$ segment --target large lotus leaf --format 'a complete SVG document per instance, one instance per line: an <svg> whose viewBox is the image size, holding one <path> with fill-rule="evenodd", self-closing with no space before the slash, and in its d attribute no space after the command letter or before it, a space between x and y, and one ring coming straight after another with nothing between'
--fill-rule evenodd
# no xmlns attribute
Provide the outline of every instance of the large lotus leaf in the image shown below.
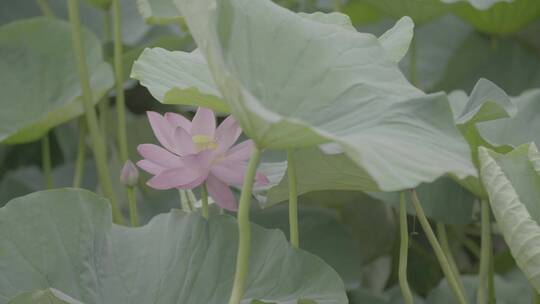
<svg viewBox="0 0 540 304"><path fill-rule="evenodd" d="M75 299L87 303L221 303L228 298L232 287L237 247L237 227L233 217L215 215L208 221L196 213L186 214L174 210L170 213L157 216L145 226L138 228L130 228L111 224L110 207L106 201L85 190L62 189L36 193L13 200L0 210L0 242L2 250L0 261L0 303L25 291L55 288ZM281 232L268 230L253 224L250 264L244 303L251 303L252 299L275 303L293 303L303 300L310 300L316 303L347 303L343 284L338 275L318 258L301 250L292 249Z"/></svg>
<svg viewBox="0 0 540 304"><path fill-rule="evenodd" d="M518 275L511 274L506 276L496 275L494 277L494 286L496 301L496 303L503 304L527 304L532 302L533 295L525 279ZM436 288L430 291L426 299L426 304L451 304L455 303L455 297L452 293L447 281L443 279ZM476 293L478 289L478 276L465 275L462 278L466 293L466 297L470 303L475 303L476 299Z"/></svg>
<svg viewBox="0 0 540 304"><path fill-rule="evenodd" d="M360 2L369 4L376 8L380 11L388 15L395 17L409 16L417 23L424 23L436 17L445 13L448 9L446 5L439 0L361 0ZM357 1L349 1L353 3Z"/></svg>
<svg viewBox="0 0 540 304"><path fill-rule="evenodd" d="M142 53L140 57L134 62L131 77L139 80L142 85L148 88L153 97L159 101L166 104L175 104L198 105L210 108L222 112L229 112L229 107L223 100L213 81L210 71L201 53L197 50L190 53L179 51L170 51L160 48L147 48Z"/></svg>
<svg viewBox="0 0 540 304"><path fill-rule="evenodd" d="M160 25L174 23L180 23L184 20L181 14L171 0L137 0L137 4L139 12L143 17L147 23L152 24L156 24Z"/></svg>
<svg viewBox="0 0 540 304"><path fill-rule="evenodd" d="M72 298L53 288L48 288L50 289L42 290L25 292L18 295L14 298L9 301L8 304L27 304L31 303L40 304L82 304L82 303Z"/></svg>
<svg viewBox="0 0 540 304"><path fill-rule="evenodd" d="M337 271L345 283L347 289L353 289L358 287L360 283L362 264L361 254L362 250L360 244L350 229L340 222L339 213L335 210L314 206L307 203L302 203L299 207L299 218L298 218L300 241L300 248L316 255L320 257ZM287 236L289 232L288 211L288 206L284 205L280 205L266 210L259 210L253 213L253 222L269 229L281 229Z"/></svg>
<svg viewBox="0 0 540 304"><path fill-rule="evenodd" d="M457 2L453 7L453 11L472 25L479 30L484 32L498 34L508 34L516 31L523 27L540 16L540 3L536 0L441 0L448 3Z"/></svg>
<svg viewBox="0 0 540 304"><path fill-rule="evenodd" d="M518 97L512 98L512 102L517 106L517 112L513 117L491 122L482 122L477 125L479 132L486 141L495 146L506 145L516 146L533 141L538 145L540 145L540 119L540 90L531 90L525 92Z"/></svg>
<svg viewBox="0 0 540 304"><path fill-rule="evenodd" d="M178 51L171 52L160 48L149 48L144 50L133 66L131 77L140 81L141 85L146 86L155 99L163 103L168 104L200 105L221 112L230 112L229 106L224 100L213 79L209 68L202 54L197 50L189 53ZM412 38L413 30L413 25L409 18L402 18L389 30L381 36L379 40L390 58L397 62L405 55ZM311 14L298 13L302 17L325 24L334 24L349 30L356 31L347 15L336 13L326 14L318 12Z"/></svg>
<svg viewBox="0 0 540 304"><path fill-rule="evenodd" d="M540 206L537 202L540 198L540 155L534 144L527 144L519 147L505 155L490 151L484 148L480 148L481 171L482 181L489 196L491 207L500 230L510 250L518 265L537 292L540 291L540 228L539 224L540 216Z"/></svg>
<svg viewBox="0 0 540 304"><path fill-rule="evenodd" d="M471 156L476 169L480 167L478 156L478 147L483 146L501 152L507 152L511 148L507 145L494 146L490 144L482 137L477 128L478 123L489 121L495 121L497 122L503 118L511 117L517 112L517 108L503 90L493 83L486 79L480 79L477 83L469 96L460 91L454 92L450 95L451 103L456 123L469 145L471 150ZM470 176L465 179L455 179L461 184L479 197L485 197L486 193L478 178Z"/></svg>
<svg viewBox="0 0 540 304"><path fill-rule="evenodd" d="M3 96L0 100L0 107L4 110L0 111L0 142L13 143L29 142L37 139L46 134L48 130L83 113L83 109L80 86L77 74L71 40L71 28L67 22L46 18L36 18L11 23L0 28L0 70L10 72L0 74L0 81L3 85ZM96 102L113 86L113 78L112 71L109 65L103 61L100 43L94 35L87 31L83 31L83 41L85 47L94 102Z"/></svg>
<svg viewBox="0 0 540 304"><path fill-rule="evenodd" d="M354 32L334 25L321 23L302 17L265 0L250 1L238 0L220 1L207 0L194 2L176 1L186 16L187 23L199 47L210 65L210 69L219 89L246 133L262 148L284 148L309 146L329 141L337 142L352 160L367 171L384 191L413 187L422 181L430 181L447 172L454 171L460 176L475 175L470 170L467 147L453 124L445 95L439 94L427 96L409 84L385 52L378 40L371 35ZM214 11L205 9L216 6Z"/></svg>

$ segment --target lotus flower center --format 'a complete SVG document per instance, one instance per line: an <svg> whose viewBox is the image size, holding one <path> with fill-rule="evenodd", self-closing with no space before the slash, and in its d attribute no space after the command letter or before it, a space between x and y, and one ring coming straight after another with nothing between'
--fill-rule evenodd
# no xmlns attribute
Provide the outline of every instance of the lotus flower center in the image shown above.
<svg viewBox="0 0 540 304"><path fill-rule="evenodd" d="M192 141L195 143L197 151L198 152L206 150L215 150L218 146L214 138L210 137L206 135L196 135L192 136Z"/></svg>

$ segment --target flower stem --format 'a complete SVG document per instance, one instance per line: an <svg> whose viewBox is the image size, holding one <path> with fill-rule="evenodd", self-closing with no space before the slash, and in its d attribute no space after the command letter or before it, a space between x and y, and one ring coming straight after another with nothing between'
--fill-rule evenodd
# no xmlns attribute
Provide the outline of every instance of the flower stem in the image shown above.
<svg viewBox="0 0 540 304"><path fill-rule="evenodd" d="M78 0L67 0L69 18L72 28L72 39L78 72L81 85L83 103L85 110L85 115L89 133L92 141L92 146L97 168L99 178L102 191L110 201L112 209L113 222L121 224L125 221L122 216L118 205L118 201L114 192L108 170L106 147L99 129L98 122L92 99L92 92L91 92L87 66L82 39Z"/></svg>
<svg viewBox="0 0 540 304"><path fill-rule="evenodd" d="M407 216L406 203L405 192L401 192L400 195L399 222L400 220L400 234L401 242L400 240L399 261L399 265L398 276L400 288L402 293L405 304L410 304L414 303L412 293L410 289L407 277L407 273L408 251L409 243L408 245L409 237L407 223Z"/></svg>
<svg viewBox="0 0 540 304"><path fill-rule="evenodd" d="M238 253L237 256L235 278L232 292L229 300L229 304L239 304L243 296L245 283L247 278L250 249L251 234L249 218L249 214L251 198L254 180L260 157L260 152L258 148L254 147L247 169L241 193L237 217L239 233Z"/></svg>
<svg viewBox="0 0 540 304"><path fill-rule="evenodd" d="M119 0L112 0L113 23L114 33L114 60L115 82L116 100L118 143L121 161L124 162L128 159L128 149L126 125L125 113L126 109L125 104L125 98L123 84L124 84L123 65L122 55L123 54L121 20L121 10Z"/></svg>
<svg viewBox="0 0 540 304"><path fill-rule="evenodd" d="M190 199L187 194L187 190L180 189L178 190L182 209L183 211L187 213L188 212L192 212L194 208L193 209L193 205Z"/></svg>
<svg viewBox="0 0 540 304"><path fill-rule="evenodd" d="M54 12L52 9L48 0L37 0L37 3L40 8L41 11L44 16L54 18L55 16Z"/></svg>
<svg viewBox="0 0 540 304"><path fill-rule="evenodd" d="M202 210L202 214L207 220L209 217L208 196L208 193L206 183L203 183L202 187L201 185L201 194Z"/></svg>
<svg viewBox="0 0 540 304"><path fill-rule="evenodd" d="M99 121L100 131L102 135L105 142L107 142L107 121L109 106L109 100L107 96L104 96L100 101L98 104L99 117Z"/></svg>
<svg viewBox="0 0 540 304"><path fill-rule="evenodd" d="M290 241L293 247L298 248L299 246L299 240L298 217L298 209L297 186L297 181L295 159L294 150L290 149L287 152L287 169L289 192L289 214L290 236Z"/></svg>
<svg viewBox="0 0 540 304"><path fill-rule="evenodd" d="M490 269L490 259L492 247L491 240L490 213L489 202L486 200L481 200L481 233L482 231L481 240L481 251L480 260L479 279L479 283L477 293L477 304L488 304L489 292L488 285Z"/></svg>
<svg viewBox="0 0 540 304"><path fill-rule="evenodd" d="M130 222L132 227L136 227L139 226L139 222L137 208L137 204L135 192L135 187L127 187L126 192L127 190L127 195L129 206L130 218Z"/></svg>
<svg viewBox="0 0 540 304"><path fill-rule="evenodd" d="M533 296L533 303L536 304L540 304L540 295L536 292L535 288L532 288Z"/></svg>
<svg viewBox="0 0 540 304"><path fill-rule="evenodd" d="M463 304L467 303L465 296L461 291L459 285L458 280L454 274L442 249L433 231L421 205L415 190L411 188L411 197L412 203L419 221L425 233L427 238L433 249L441 267L444 274L456 298L458 303Z"/></svg>
<svg viewBox="0 0 540 304"><path fill-rule="evenodd" d="M54 187L54 183L52 173L52 166L50 148L50 144L49 133L48 133L42 138L41 142L42 162L42 166L45 182L45 186L47 189L51 189Z"/></svg>
<svg viewBox="0 0 540 304"><path fill-rule="evenodd" d="M86 125L83 119L79 119L79 136L78 141L77 154L75 168L75 172L73 180L73 187L78 188L81 186L85 168L86 148L85 142L86 136Z"/></svg>
<svg viewBox="0 0 540 304"><path fill-rule="evenodd" d="M445 225L442 223L438 222L436 226L437 231L437 235L443 251L445 255L456 278L459 278L460 273L452 253L450 245L448 240L448 236ZM462 293L465 294L465 288L461 280L457 279L460 288Z"/></svg>

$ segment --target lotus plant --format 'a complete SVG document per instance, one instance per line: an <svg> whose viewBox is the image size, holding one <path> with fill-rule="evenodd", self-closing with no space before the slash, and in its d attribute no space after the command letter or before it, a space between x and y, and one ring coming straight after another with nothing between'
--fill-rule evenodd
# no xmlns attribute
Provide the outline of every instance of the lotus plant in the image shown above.
<svg viewBox="0 0 540 304"><path fill-rule="evenodd" d="M150 187L163 190L168 189L192 189L201 185L216 202L219 206L227 210L237 211L237 204L236 199L229 186L238 186L242 185L247 167L247 161L253 149L253 143L250 139L235 145L242 131L240 127L233 117L229 115L216 129L216 119L213 110L199 107L192 121L176 113L169 112L162 115L155 112L147 112L148 118L153 131L161 146L150 144L142 144L138 146L138 151L144 159L137 162L137 166L154 176L147 182ZM255 183L258 187L268 183L268 177L257 171Z"/></svg>

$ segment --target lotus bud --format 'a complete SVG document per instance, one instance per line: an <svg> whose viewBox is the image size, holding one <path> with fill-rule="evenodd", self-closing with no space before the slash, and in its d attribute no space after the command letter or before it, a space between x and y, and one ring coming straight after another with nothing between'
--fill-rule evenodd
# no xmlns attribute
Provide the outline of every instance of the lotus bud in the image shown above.
<svg viewBox="0 0 540 304"><path fill-rule="evenodd" d="M120 179L121 183L125 185L125 186L132 187L136 185L139 177L139 173L138 170L131 160L128 159L125 163L123 167L121 172Z"/></svg>

